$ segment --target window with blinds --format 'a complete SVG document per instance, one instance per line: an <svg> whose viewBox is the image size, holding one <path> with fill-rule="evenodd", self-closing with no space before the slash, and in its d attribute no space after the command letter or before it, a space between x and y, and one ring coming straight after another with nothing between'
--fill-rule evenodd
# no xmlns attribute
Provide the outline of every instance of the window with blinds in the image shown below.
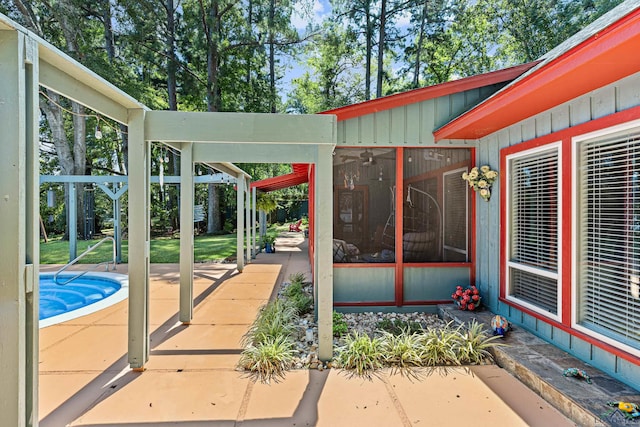
<svg viewBox="0 0 640 427"><path fill-rule="evenodd" d="M508 217L507 268L508 297L538 312L555 315L559 315L559 289L558 282L559 256L558 252L560 231L558 226L560 217L559 206L560 177L559 170L559 145L555 144L553 146L515 154L508 157L508 178L507 182L508 204L507 213Z"/></svg>
<svg viewBox="0 0 640 427"><path fill-rule="evenodd" d="M462 173L468 170L464 168L445 173L444 172L443 179L444 209L443 208L444 226L444 261L457 262L468 262L468 199L468 185L461 177Z"/></svg>
<svg viewBox="0 0 640 427"><path fill-rule="evenodd" d="M577 174L576 181L576 281L576 323L587 329L636 349L640 348L640 131L636 129L633 134L625 133L581 142L576 145Z"/></svg>

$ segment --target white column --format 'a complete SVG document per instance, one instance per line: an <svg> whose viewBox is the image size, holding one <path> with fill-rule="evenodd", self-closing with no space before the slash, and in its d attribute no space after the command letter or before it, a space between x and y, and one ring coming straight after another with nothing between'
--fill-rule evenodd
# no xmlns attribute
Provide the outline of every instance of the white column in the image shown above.
<svg viewBox="0 0 640 427"><path fill-rule="evenodd" d="M142 370L149 357L149 329L148 320L149 294L149 279L150 215L149 203L150 159L150 145L145 139L144 123L145 119L145 111L141 109L134 109L129 111L128 127L129 143L129 167L129 186L128 195L129 207L128 229L129 233L128 246L129 284L128 360L132 369Z"/></svg>
<svg viewBox="0 0 640 427"><path fill-rule="evenodd" d="M0 136L0 237L0 313L0 376L2 384L0 388L0 412L3 424L20 427L38 424L38 290L39 239L38 216L39 197L38 126L38 70L37 43L18 31L0 31Z"/></svg>
<svg viewBox="0 0 640 427"><path fill-rule="evenodd" d="M317 287L317 309L319 342L318 357L325 362L333 357L333 278L332 245L333 195L332 180L332 146L318 146L318 153L315 171L315 257L316 267L314 271L314 282Z"/></svg>
<svg viewBox="0 0 640 427"><path fill-rule="evenodd" d="M252 206L251 201L251 197L250 184L248 178L243 178L246 180L245 201L245 213L246 235L246 261L247 263L251 262L252 249L251 238L252 223L251 218Z"/></svg>
<svg viewBox="0 0 640 427"><path fill-rule="evenodd" d="M194 176L193 153L193 144L190 142L185 142L181 144L181 161L180 206L180 313L179 318L182 323L190 323L193 315L193 268L194 246Z"/></svg>
<svg viewBox="0 0 640 427"><path fill-rule="evenodd" d="M254 187L252 190L252 204L251 219L252 241L252 257L255 258L257 251L256 247L257 242L256 235L256 229L255 224L256 226L257 200L257 188Z"/></svg>
<svg viewBox="0 0 640 427"><path fill-rule="evenodd" d="M244 268L244 245L243 247L244 239L244 214L243 216L244 203L245 179L243 175L239 174L237 177L237 226L236 230L237 234L237 268L239 272L242 272Z"/></svg>

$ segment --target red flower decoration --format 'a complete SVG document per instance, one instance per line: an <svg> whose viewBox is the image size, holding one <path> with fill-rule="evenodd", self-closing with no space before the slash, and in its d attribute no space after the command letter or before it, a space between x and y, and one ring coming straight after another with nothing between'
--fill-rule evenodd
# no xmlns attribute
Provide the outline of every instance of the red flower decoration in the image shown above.
<svg viewBox="0 0 640 427"><path fill-rule="evenodd" d="M480 293L476 286L473 285L466 288L466 289L461 286L456 286L454 293L452 294L452 298L461 310L468 310L472 311L476 309L480 306L481 300Z"/></svg>

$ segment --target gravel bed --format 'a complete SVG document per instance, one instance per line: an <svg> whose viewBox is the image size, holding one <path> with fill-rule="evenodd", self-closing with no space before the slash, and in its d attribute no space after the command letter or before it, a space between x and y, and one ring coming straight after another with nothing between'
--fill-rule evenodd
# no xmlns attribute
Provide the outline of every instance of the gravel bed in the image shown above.
<svg viewBox="0 0 640 427"><path fill-rule="evenodd" d="M362 312L364 313L343 313L348 329L348 333L357 332L361 334L366 334L372 337L379 333L378 323L386 319L393 321L414 322L418 323L425 329L445 327L446 323L435 314L424 313L420 312L403 313ZM318 329L312 313L299 317L299 329L296 344L299 356L294 360L294 369L316 369L321 370L330 367L330 362L324 363L318 360L317 354L318 346ZM283 298L283 292L290 283L284 282L277 297ZM306 293L311 294L312 290L311 284L307 284L302 288ZM307 341L307 332L310 328L313 333L313 340ZM340 345L340 339L334 336L334 349Z"/></svg>

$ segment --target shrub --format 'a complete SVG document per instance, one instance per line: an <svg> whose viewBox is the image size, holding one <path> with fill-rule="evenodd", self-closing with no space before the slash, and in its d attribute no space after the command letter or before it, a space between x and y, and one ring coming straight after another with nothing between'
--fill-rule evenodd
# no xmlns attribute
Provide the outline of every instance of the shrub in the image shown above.
<svg viewBox="0 0 640 427"><path fill-rule="evenodd" d="M367 334L360 335L357 331L343 338L343 345L337 348L337 355L336 359L339 366L346 370L350 371L355 375L369 377L384 365L384 357L382 341L380 338L370 338Z"/></svg>
<svg viewBox="0 0 640 427"><path fill-rule="evenodd" d="M333 335L336 337L341 337L348 332L348 326L345 319L343 314L338 312L334 310L332 315L333 327Z"/></svg>

